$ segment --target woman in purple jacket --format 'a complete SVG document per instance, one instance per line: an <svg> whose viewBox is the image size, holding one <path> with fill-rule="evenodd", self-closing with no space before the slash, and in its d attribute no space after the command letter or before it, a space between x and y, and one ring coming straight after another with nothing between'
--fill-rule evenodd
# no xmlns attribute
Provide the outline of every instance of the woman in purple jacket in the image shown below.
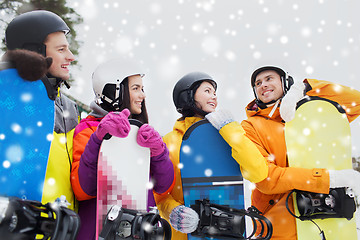
<svg viewBox="0 0 360 240"><path fill-rule="evenodd" d="M76 197L79 202L79 215L81 219L81 227L77 239L82 240L95 239L96 219L97 167L98 156L101 144L104 137L107 133L117 137L126 137L130 130L130 124L127 118L137 119L144 123L138 130L137 141L139 145L150 148L150 177L155 184L153 189L149 190L148 199L148 207L155 206L152 190L159 194L166 194L171 191L174 184L174 172L172 163L169 158L169 152L159 133L148 124L148 118L145 103L145 95L143 89L142 79L143 75L137 66L131 63L115 59L98 66L92 76L95 99L90 105L92 112L84 119L80 123L75 129L73 147L73 161L71 175L71 182Z"/></svg>

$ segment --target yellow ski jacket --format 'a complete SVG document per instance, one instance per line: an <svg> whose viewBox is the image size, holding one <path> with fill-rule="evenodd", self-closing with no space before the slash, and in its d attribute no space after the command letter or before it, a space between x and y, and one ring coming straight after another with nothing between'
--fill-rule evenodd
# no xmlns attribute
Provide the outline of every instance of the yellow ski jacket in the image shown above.
<svg viewBox="0 0 360 240"><path fill-rule="evenodd" d="M220 133L224 139L232 148L232 156L239 164L244 178L254 182L259 182L266 178L268 174L268 169L265 158L261 154L253 143L245 136L245 132L239 123L235 122L231 122L219 130ZM179 166L179 157L182 138L188 128L193 124L202 119L197 117L188 117L183 120L177 120L174 126L173 131L164 136L163 139L169 150L170 158L173 164L176 178L174 187L170 194L162 195L155 195L156 203L162 217L169 221L169 216L172 210L176 207L184 204L181 177ZM187 239L187 235L173 229L172 230L172 239L180 240Z"/></svg>
<svg viewBox="0 0 360 240"><path fill-rule="evenodd" d="M53 136L49 153L43 190L42 203L53 202L62 195L66 196L67 201L71 204L67 207L77 212L77 203L72 188L70 180L71 167L73 158L73 136L75 128L79 121L79 114L77 106L74 102L59 92L59 94L55 100L55 120Z"/></svg>

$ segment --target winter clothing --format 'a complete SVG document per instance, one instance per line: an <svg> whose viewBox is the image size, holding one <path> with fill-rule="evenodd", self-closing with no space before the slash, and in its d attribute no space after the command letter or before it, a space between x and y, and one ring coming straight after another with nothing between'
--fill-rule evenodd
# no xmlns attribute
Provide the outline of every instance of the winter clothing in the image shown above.
<svg viewBox="0 0 360 240"><path fill-rule="evenodd" d="M163 152L165 147L165 144L162 139L159 133L155 130L149 125L148 124L144 124L139 128L137 136L137 143L141 146L145 147L150 148L150 152L151 156L157 156Z"/></svg>
<svg viewBox="0 0 360 240"><path fill-rule="evenodd" d="M305 85L304 83L300 81L301 82L295 82L287 93L283 98L281 101L280 110L280 115L282 119L286 122L288 122L292 120L295 116L296 106L297 102L298 102L304 97L305 93Z"/></svg>
<svg viewBox="0 0 360 240"><path fill-rule="evenodd" d="M268 172L265 159L250 140L244 136L245 133L239 123L235 122L231 122L220 129L219 132L227 143L232 147L232 156L239 164L244 178L254 182L258 182L261 181L267 177ZM158 208L162 217L169 221L171 212L177 207L184 204L180 170L178 166L179 162L180 147L182 142L182 138L188 128L196 122L202 119L197 117L187 117L183 120L177 120L174 126L173 131L164 136L164 141L168 147L170 152L170 158L173 163L175 171L175 186L169 195L162 195L154 194L157 205ZM172 238L178 240L187 239L187 235L180 232L172 228Z"/></svg>
<svg viewBox="0 0 360 240"><path fill-rule="evenodd" d="M359 187L360 172L356 170L352 169L345 169L341 170L329 170L330 186L330 188L340 188L347 187L351 188L356 196L360 196L360 185Z"/></svg>
<svg viewBox="0 0 360 240"><path fill-rule="evenodd" d="M17 70L20 77L30 81L34 81L38 80L44 76L47 72L52 62L52 58L46 58L42 55L38 53L32 51L21 49L14 50L8 50L4 55L2 59L7 62L11 62Z"/></svg>
<svg viewBox="0 0 360 240"><path fill-rule="evenodd" d="M70 180L70 173L73 160L73 136L75 128L79 121L79 114L77 106L74 102L64 95L59 91L58 95L55 100L55 123L53 135L53 139L51 143L44 184L43 191L42 203L54 202L54 200L62 195L66 196L67 201L71 204L68 208L75 210L77 208ZM52 184L54 181L56 184Z"/></svg>
<svg viewBox="0 0 360 240"><path fill-rule="evenodd" d="M104 111L97 104L90 104L93 111L88 117L82 120L75 130L74 137L74 152L73 150L74 161L71 174L71 181L76 197L79 201L79 214L82 224L77 239L82 240L95 239L96 214L97 172L97 162L101 144L103 142L97 136L97 134L92 134L98 130L96 130L103 117L97 118L94 116L104 116ZM151 157L150 164L150 177L155 180L155 183L153 191L162 194L166 194L173 185L174 177L173 166L169 160L168 151L165 146L163 152L156 156ZM148 199L148 206L156 206L151 189L149 190Z"/></svg>
<svg viewBox="0 0 360 240"><path fill-rule="evenodd" d="M98 138L98 139L102 140L107 133L108 133L113 136L120 137L122 138L127 137L130 131L130 124L128 120L129 115L130 117L130 111L127 109L125 109L121 112L111 112L108 114L101 120L95 133Z"/></svg>
<svg viewBox="0 0 360 240"><path fill-rule="evenodd" d="M175 229L183 233L190 233L194 232L197 228L199 221L199 215L191 208L183 206L185 205L181 205L176 207L171 211L170 216L169 215L171 226Z"/></svg>
<svg viewBox="0 0 360 240"><path fill-rule="evenodd" d="M230 112L226 110L218 110L205 115L205 118L218 130L219 130L224 126L234 121L231 112Z"/></svg>
<svg viewBox="0 0 360 240"><path fill-rule="evenodd" d="M271 118L268 116L272 109L272 107L261 109L257 107L254 99L246 108L248 119L243 121L242 124L247 136L254 142L262 154L267 160L269 172L268 177L263 181L256 183L256 187L253 191L252 196L252 205L259 209L272 223L274 229L272 239L287 240L297 239L295 218L289 214L285 206L285 200L290 190L296 189L321 193L329 193L329 172L325 169L308 169L288 167L286 152L286 147L284 133L284 122L279 113L279 109L277 107ZM329 82L312 79L305 79L304 82L309 84L312 88L306 94L310 96L317 96L335 101L342 105L347 111L347 117L350 122L356 118L360 113L360 103L352 104L360 99L360 92L347 87L336 85ZM289 200L290 209L294 212L293 201ZM334 91L334 86L338 86L339 91Z"/></svg>

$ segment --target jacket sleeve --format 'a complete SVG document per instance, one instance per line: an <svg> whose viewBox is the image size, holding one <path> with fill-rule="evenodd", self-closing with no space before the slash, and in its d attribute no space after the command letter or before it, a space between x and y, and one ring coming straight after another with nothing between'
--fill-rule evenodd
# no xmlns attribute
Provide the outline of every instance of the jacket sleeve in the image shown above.
<svg viewBox="0 0 360 240"><path fill-rule="evenodd" d="M311 85L311 90L307 92L307 96L317 96L325 98L334 101L338 103L345 109L348 120L351 122L357 118L360 114L360 92L352 88L322 80L310 79L303 80Z"/></svg>
<svg viewBox="0 0 360 240"><path fill-rule="evenodd" d="M242 125L246 133L250 140L254 142L262 154L267 160L268 170L268 177L264 180L255 184L258 190L265 194L280 194L295 189L306 191L309 191L321 193L329 193L329 172L325 169L310 169L290 167L283 167L277 166L274 162L273 156L267 152L252 125L248 121L243 121Z"/></svg>
<svg viewBox="0 0 360 240"><path fill-rule="evenodd" d="M154 196L157 207L159 209L160 215L164 218L169 221L169 217L172 210L176 207L184 204L183 200L182 189L181 177L180 170L178 167L179 159L179 155L181 140L182 135L173 132L164 136L163 139L166 144L169 151L169 156L174 169L173 174L175 175L174 180L175 184L171 192L166 192L163 194L159 194L154 191Z"/></svg>
<svg viewBox="0 0 360 240"><path fill-rule="evenodd" d="M86 128L79 132L77 134L76 130L74 135L73 154L73 161L71 173L71 181L74 193L76 197L79 201L91 199L96 197L96 191L97 163L98 155L101 144L101 140L98 139L95 134L93 134L96 129L96 126L91 126L93 127ZM78 126L81 128L81 125Z"/></svg>
<svg viewBox="0 0 360 240"><path fill-rule="evenodd" d="M219 132L227 143L231 146L232 150L232 157L237 161L240 166L241 171L244 178L252 182L256 183L261 181L265 179L268 175L268 168L266 160L264 157L256 147L254 143L250 139L245 136L245 131L239 123L234 121L228 124L221 128Z"/></svg>
<svg viewBox="0 0 360 240"><path fill-rule="evenodd" d="M151 180L153 180L155 184L154 185L154 189L155 193L160 194L166 194L170 192L171 192L175 182L174 170L172 162L170 161L168 148L167 148L165 144L165 148L164 151L160 155L151 157L150 168L150 172Z"/></svg>
<svg viewBox="0 0 360 240"><path fill-rule="evenodd" d="M183 203L181 203L175 200L171 194L161 195L155 193L154 196L157 208L158 208L160 213L161 217L168 221L170 221L170 214L173 209L178 206L183 205Z"/></svg>

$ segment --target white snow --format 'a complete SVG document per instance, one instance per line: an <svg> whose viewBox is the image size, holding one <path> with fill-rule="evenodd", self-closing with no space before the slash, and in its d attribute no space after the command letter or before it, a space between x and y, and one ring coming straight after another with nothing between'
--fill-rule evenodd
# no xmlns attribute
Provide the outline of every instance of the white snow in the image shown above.
<svg viewBox="0 0 360 240"><path fill-rule="evenodd" d="M88 0L69 1L69 6L74 7L84 19L84 23L76 27L78 38L85 43L79 50L78 60L82 67L70 69L76 81L71 89L66 91L88 105L94 98L91 86L91 74L98 64L110 58L117 57L132 58L143 63L149 70L144 83L146 91L150 123L163 135L171 131L175 120L180 116L173 105L171 92L177 80L188 72L196 70L207 72L217 80L219 107L229 109L239 122L246 118L244 108L253 98L249 80L251 73L259 66L271 64L284 67L294 79L314 78L334 82L360 90L358 65L360 61L360 16L358 12L360 1L354 0L324 1L326 0L282 1L275 0L247 1L229 0L225 2L212 0L144 1L137 0L122 2L111 0L102 1ZM352 138L354 156L360 156L360 119L351 124L353 134ZM5 21L12 17L1 10L0 14ZM4 37L4 27L1 22L0 38ZM235 90L227 97L229 87ZM172 58L177 58L176 62L166 63Z"/></svg>

